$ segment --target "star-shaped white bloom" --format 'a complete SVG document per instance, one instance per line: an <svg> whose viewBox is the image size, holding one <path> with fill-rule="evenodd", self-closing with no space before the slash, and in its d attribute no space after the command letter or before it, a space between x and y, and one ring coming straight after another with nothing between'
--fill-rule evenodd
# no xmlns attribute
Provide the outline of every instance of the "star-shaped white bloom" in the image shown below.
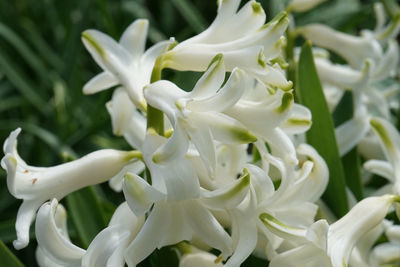
<svg viewBox="0 0 400 267"><path fill-rule="evenodd" d="M149 132L145 142L144 159L150 171L152 186L139 176L129 173L125 175L123 190L127 202L131 209L137 216L141 216L148 212L148 217L143 227L127 249L125 254L129 265L134 265L146 258L154 249L177 243L184 240L191 240L195 235L208 245L221 251L224 260L232 253L231 239L212 214L209 209L221 209L232 208L239 204L246 195L250 181L248 176L244 176L236 181L217 190L209 191L200 188L197 177L188 160L182 155L166 165L155 164L152 160L152 155L155 149L166 142L165 138Z"/></svg>
<svg viewBox="0 0 400 267"><path fill-rule="evenodd" d="M237 144L250 143L256 141L256 137L237 120L222 113L237 102L242 95L245 89L244 83L245 73L239 69L235 69L228 80L222 88L221 87L225 77L225 68L222 55L217 55L214 59L205 73L199 80L192 91L187 92L179 88L174 84L168 81L162 80L145 87L144 95L150 105L164 112L169 119L174 128L174 132L167 143L156 151L152 159L158 163L167 162L187 152L190 140L199 152L201 157L209 168L210 175L214 176L215 168L216 164L214 140L227 144Z"/></svg>
<svg viewBox="0 0 400 267"><path fill-rule="evenodd" d="M87 30L82 33L82 41L96 62L104 71L90 80L84 87L83 92L87 94L95 93L117 85L121 85L127 93L134 104L141 109L146 110L146 103L143 97L143 87L150 83L152 71L156 60L160 54L166 50L174 42L173 39L167 41L159 42L145 51L145 46L148 27L148 21L144 19L140 19L133 22L124 32L118 43L107 35L97 30Z"/></svg>

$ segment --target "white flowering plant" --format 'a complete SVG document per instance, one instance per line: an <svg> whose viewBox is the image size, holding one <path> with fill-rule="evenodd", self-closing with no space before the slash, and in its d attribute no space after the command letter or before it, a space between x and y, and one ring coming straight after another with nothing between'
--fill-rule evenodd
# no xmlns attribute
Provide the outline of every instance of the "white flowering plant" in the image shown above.
<svg viewBox="0 0 400 267"><path fill-rule="evenodd" d="M183 40L172 37L154 41L156 32L148 18L137 18L116 38L96 29L85 29L80 36L83 45L101 70L82 85L83 95L104 95L112 99L103 102L110 119L106 121L114 137L97 137L97 148L80 157L69 144L87 132L73 128L72 140L64 141L29 122L12 123L13 128L4 140L1 167L6 172L1 187L14 198L1 206L2 210L17 209L14 220L0 225L9 236L1 233L0 254L6 266L23 266L13 254L33 247L35 261L40 267L61 266L181 266L272 266L340 267L347 266L399 266L400 259L400 134L397 128L399 119L399 53L400 7L391 0L373 3L377 25L349 34L322 23L301 22L303 13L311 17L323 8L352 6L316 0L275 1L269 8L279 10L273 17L255 0L217 0L216 15L208 27L197 29L202 17L190 10L194 5L187 1L172 1L198 33ZM15 85L28 100L45 114L55 108L58 115L56 122L68 128L68 112L75 113L91 126L91 118L80 109L67 109L62 80L54 73L54 104L48 105L37 96L13 68L5 65L5 79ZM30 133L35 133L62 155L63 161L50 167L36 167L36 161L24 160L25 146L17 143ZM33 67L41 64L10 30L0 23L0 33L24 55ZM143 6L127 4L126 9ZM147 46L149 37L155 43ZM93 116L102 114L96 109Z"/></svg>

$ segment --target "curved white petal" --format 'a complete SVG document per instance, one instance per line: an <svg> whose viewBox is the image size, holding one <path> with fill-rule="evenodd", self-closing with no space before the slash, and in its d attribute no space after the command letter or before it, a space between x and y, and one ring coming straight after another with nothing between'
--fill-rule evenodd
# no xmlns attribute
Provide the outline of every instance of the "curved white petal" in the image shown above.
<svg viewBox="0 0 400 267"><path fill-rule="evenodd" d="M53 200L42 205L38 212L36 220L35 229L36 236L40 249L51 258L61 265L72 266L80 266L82 257L86 251L72 244L68 237L68 234L66 226L66 212L62 205L58 203L56 199Z"/></svg>
<svg viewBox="0 0 400 267"><path fill-rule="evenodd" d="M186 107L195 112L202 112L206 111L211 110L218 112L224 111L226 109L234 105L241 97L245 90L244 85L245 74L242 70L235 68L232 73L225 85L215 94L208 98L203 99L189 102Z"/></svg>
<svg viewBox="0 0 400 267"><path fill-rule="evenodd" d="M214 139L221 142L225 144L242 144L251 143L257 141L257 137L252 133L241 123L235 119L226 115L222 113L212 112L207 112L197 113L194 112L188 115L188 117L199 125L206 124L210 128L212 135Z"/></svg>
<svg viewBox="0 0 400 267"><path fill-rule="evenodd" d="M230 184L224 186L224 187L211 191L202 191L202 203L208 207L212 209L232 209L242 202L244 198L247 194L249 189L250 181L250 173L245 173L244 175L235 181Z"/></svg>
<svg viewBox="0 0 400 267"><path fill-rule="evenodd" d="M130 163L133 159L138 157L138 153L134 151L121 151L109 149L100 150L87 155L77 160L52 167L33 167L26 164L19 156L16 147L17 137L21 129L17 129L16 131L12 132L4 145L4 151L5 155L1 162L1 166L7 170L7 185L10 192L14 197L24 200L18 213L16 226L18 239L15 243L16 247L21 248L27 245L29 239L28 234L29 226L32 221L39 206L47 200L54 198L60 199L69 193L86 186L101 183L109 179L115 175L126 165Z"/></svg>
<svg viewBox="0 0 400 267"><path fill-rule="evenodd" d="M224 81L225 77L225 66L222 53L215 56L209 65L206 71L197 82L194 88L189 94L190 97L194 99L202 99L207 98L214 95L220 87Z"/></svg>
<svg viewBox="0 0 400 267"><path fill-rule="evenodd" d="M122 190L123 185L124 175L128 172L139 175L141 173L145 170L145 166L143 162L141 161L136 161L126 166L116 175L109 180L109 185L113 190L117 192L121 192Z"/></svg>
<svg viewBox="0 0 400 267"><path fill-rule="evenodd" d="M310 110L306 107L298 104L294 104L289 117L280 127L284 132L291 134L298 134L306 132L311 126L312 122L312 118Z"/></svg>
<svg viewBox="0 0 400 267"><path fill-rule="evenodd" d="M311 24L301 28L301 32L306 38L311 40L315 44L331 50L345 58L352 67L360 70L366 58L371 58L378 61L381 57L383 53L381 47L377 41L371 38L356 37L351 35L339 32L327 26L320 24Z"/></svg>
<svg viewBox="0 0 400 267"><path fill-rule="evenodd" d="M394 171L392 165L388 162L380 160L369 160L363 164L363 167L368 171L378 175L385 178L392 183L396 181L394 180L395 176Z"/></svg>
<svg viewBox="0 0 400 267"><path fill-rule="evenodd" d="M136 217L129 208L126 202L123 202L116 210L112 218L108 227L103 230L94 238L82 259L82 266L89 267L105 266L114 267L121 267L125 266L124 251L143 225L144 221L144 216L140 217Z"/></svg>
<svg viewBox="0 0 400 267"><path fill-rule="evenodd" d="M173 83L169 81L164 80L160 80L145 87L144 90L144 95L147 101L151 106L156 108L164 112L168 117L172 124L174 124L176 119L175 113L177 108L177 100L183 98L187 96L187 92L184 91L178 87Z"/></svg>
<svg viewBox="0 0 400 267"><path fill-rule="evenodd" d="M138 60L142 55L144 53L147 35L149 21L145 19L138 19L128 26L121 36L120 41L121 46L127 50L130 54L134 60Z"/></svg>
<svg viewBox="0 0 400 267"><path fill-rule="evenodd" d="M328 254L331 258L333 267L339 267L343 266L343 262L347 263L352 249L359 239L382 221L387 214L389 209L394 202L399 202L400 198L393 195L385 195L380 197L370 197L362 200L355 206L343 217L329 227L328 236Z"/></svg>
<svg viewBox="0 0 400 267"><path fill-rule="evenodd" d="M114 86L118 85L119 81L115 78L115 76L110 73L105 71L97 75L90 80L84 85L83 89L83 93L86 94L93 94L107 89Z"/></svg>
<svg viewBox="0 0 400 267"><path fill-rule="evenodd" d="M123 190L125 198L130 208L134 214L138 217L143 216L149 209L152 204L160 200L165 198L164 194L155 189L150 185L142 178L137 175L127 172L124 177Z"/></svg>
<svg viewBox="0 0 400 267"><path fill-rule="evenodd" d="M230 211L230 215L232 216L232 230L233 232L232 237L235 243L235 251L226 263L225 266L230 267L240 266L253 251L256 247L258 236L257 230L256 223L253 219L256 213L256 206L257 206L255 193L253 189L251 189L248 196L237 208Z"/></svg>

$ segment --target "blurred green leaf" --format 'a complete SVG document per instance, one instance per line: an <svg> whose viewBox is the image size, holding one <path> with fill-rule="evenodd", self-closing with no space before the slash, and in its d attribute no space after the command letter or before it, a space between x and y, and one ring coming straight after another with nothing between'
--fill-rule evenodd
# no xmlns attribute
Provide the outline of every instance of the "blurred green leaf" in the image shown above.
<svg viewBox="0 0 400 267"><path fill-rule="evenodd" d="M189 1L185 0L171 0L171 1L179 11L188 23L191 28L197 33L198 33L202 32L205 28L207 24L206 20L202 17L201 13L196 7L196 6Z"/></svg>
<svg viewBox="0 0 400 267"><path fill-rule="evenodd" d="M347 185L354 195L358 201L363 199L362 179L361 174L361 168L360 157L357 150L357 147L355 147L342 157L342 164L344 168L345 176ZM353 105L353 96L352 91L347 90L343 95L341 99L335 109L333 113L333 117L334 121L336 127L353 117L354 110Z"/></svg>
<svg viewBox="0 0 400 267"><path fill-rule="evenodd" d="M45 81L47 76L46 69L44 65L40 59L29 47L24 41L7 26L0 22L0 36L9 42L18 52L22 56L24 61L31 66L31 67L37 74L41 76L42 80Z"/></svg>
<svg viewBox="0 0 400 267"><path fill-rule="evenodd" d="M71 217L79 238L82 244L83 248L87 248L96 235L107 226L107 216L104 211L100 200L93 187L87 187L82 189L67 196L66 199L69 213Z"/></svg>
<svg viewBox="0 0 400 267"><path fill-rule="evenodd" d="M45 100L45 98L39 94L37 89L34 82L30 81L23 72L19 69L18 65L15 64L15 60L12 60L5 52L0 49L0 69L3 74L7 76L8 80L15 86L28 102L30 102L36 109L40 113L45 116L51 113L51 108Z"/></svg>
<svg viewBox="0 0 400 267"><path fill-rule="evenodd" d="M10 267L22 267L24 266L17 258L7 247L3 242L3 241L0 240L0 258L1 262L0 264L1 266Z"/></svg>
<svg viewBox="0 0 400 267"><path fill-rule="evenodd" d="M301 103L310 109L312 113L312 127L306 134L307 142L312 145L325 160L329 169L329 184L323 196L323 199L339 218L348 212L348 205L345 187L345 177L343 168L339 154L336 141L333 122L323 93L322 88L316 69L313 58L311 42L307 41L303 46L301 51L298 65L297 88L297 94Z"/></svg>

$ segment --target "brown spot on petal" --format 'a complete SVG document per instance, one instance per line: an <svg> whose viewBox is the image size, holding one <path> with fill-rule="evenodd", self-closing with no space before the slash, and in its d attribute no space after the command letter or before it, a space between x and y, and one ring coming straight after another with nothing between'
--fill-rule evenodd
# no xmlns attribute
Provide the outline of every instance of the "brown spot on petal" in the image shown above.
<svg viewBox="0 0 400 267"><path fill-rule="evenodd" d="M30 171L26 170L25 169L24 173L28 173Z"/></svg>
<svg viewBox="0 0 400 267"><path fill-rule="evenodd" d="M36 178L35 177L32 181L32 185L34 185L36 183L38 179Z"/></svg>

